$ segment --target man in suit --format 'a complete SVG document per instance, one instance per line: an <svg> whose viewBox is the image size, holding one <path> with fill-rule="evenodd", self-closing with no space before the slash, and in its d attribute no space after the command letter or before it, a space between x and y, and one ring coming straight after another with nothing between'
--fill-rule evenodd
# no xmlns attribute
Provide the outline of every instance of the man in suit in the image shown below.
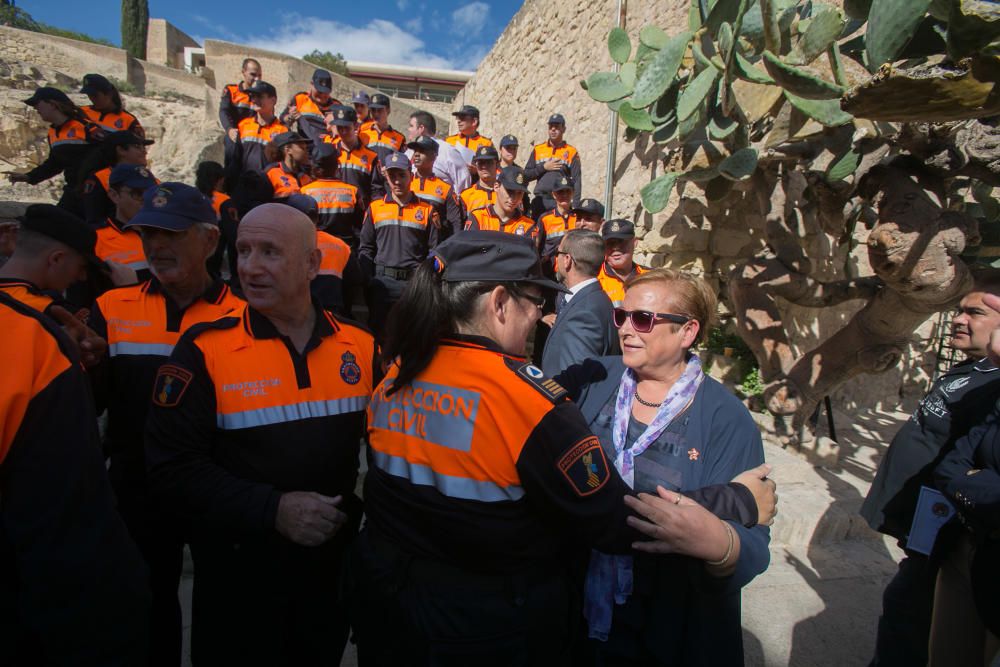
<svg viewBox="0 0 1000 667"><path fill-rule="evenodd" d="M597 279L604 257L604 243L599 233L583 230L572 230L563 237L555 256L557 278L570 290L569 294L559 295L555 314L547 316L545 320L552 328L546 341L542 356L542 370L551 378L570 366L591 358L620 353L618 335L612 321L612 305Z"/></svg>

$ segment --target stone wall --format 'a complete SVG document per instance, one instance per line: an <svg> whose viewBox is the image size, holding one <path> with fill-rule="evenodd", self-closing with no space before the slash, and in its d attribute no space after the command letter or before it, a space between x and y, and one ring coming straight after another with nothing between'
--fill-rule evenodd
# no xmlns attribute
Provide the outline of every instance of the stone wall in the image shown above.
<svg viewBox="0 0 1000 667"><path fill-rule="evenodd" d="M546 118L555 111L567 117L566 139L581 152L584 196L604 200L610 114L606 105L594 102L578 83L594 72L613 69L605 38L617 19L617 0L588 0L584 3L526 0L455 103L455 107L468 103L481 108L481 133L495 138L511 132L519 137L522 164L532 144L546 140ZM718 288L723 300L723 320L726 316L725 279L732 267L764 247L763 217L755 214L747 192L736 191L726 200L709 206L697 184L680 185L666 211L652 216L642 210L639 189L663 172L660 146L642 138L631 144L624 140L624 125L619 125L613 176L613 202L607 216L634 220L640 240L638 260L649 265L687 269L705 276ZM935 332L933 317L913 335L910 354L895 369L878 376L863 376L848 383L832 398L843 408L898 404L901 399L913 399L925 392L934 354L932 339ZM847 266L854 275L870 275L864 250L864 228L854 240L862 243L851 254L806 214L801 234L818 278L843 277ZM784 304L783 313L793 346L803 353L841 327L864 304L856 302L819 310ZM688 0L633 0L627 3L626 27L635 49L642 26L654 24L673 34L687 26Z"/></svg>
<svg viewBox="0 0 1000 667"><path fill-rule="evenodd" d="M213 88L220 92L225 85L239 81L242 62L246 57L253 57L261 63L264 80L275 86L278 94L279 108L287 103L293 94L308 89L316 66L303 60L285 54L218 40L206 40L204 45L206 58L206 79ZM333 73L332 78L332 95L346 103L357 90L365 90L371 94L379 91L349 78ZM392 127L404 133L411 113L419 108L409 100L392 98L390 120ZM449 118L438 111L425 109L437 116L440 128L447 128Z"/></svg>
<svg viewBox="0 0 1000 667"><path fill-rule="evenodd" d="M184 59L184 47L200 47L195 40L164 19L150 18L148 24L146 61L152 63L183 70L185 66Z"/></svg>

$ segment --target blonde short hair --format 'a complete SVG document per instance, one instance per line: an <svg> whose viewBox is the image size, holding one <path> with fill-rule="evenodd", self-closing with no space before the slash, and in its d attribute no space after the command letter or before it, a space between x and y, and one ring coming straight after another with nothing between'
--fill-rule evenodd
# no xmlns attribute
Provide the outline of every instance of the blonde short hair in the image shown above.
<svg viewBox="0 0 1000 667"><path fill-rule="evenodd" d="M713 290L703 278L677 270L666 268L655 268L634 276L625 283L625 292L638 285L652 283L662 285L669 290L671 303L678 313L699 321L699 331L694 343L695 345L706 338L710 329L715 323L717 312L717 298Z"/></svg>

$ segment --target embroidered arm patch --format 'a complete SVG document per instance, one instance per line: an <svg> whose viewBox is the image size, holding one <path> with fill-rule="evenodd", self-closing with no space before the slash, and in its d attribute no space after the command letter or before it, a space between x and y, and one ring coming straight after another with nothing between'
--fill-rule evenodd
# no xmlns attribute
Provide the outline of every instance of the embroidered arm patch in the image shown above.
<svg viewBox="0 0 1000 667"><path fill-rule="evenodd" d="M188 386L193 378L193 373L181 367L171 364L165 364L159 368L153 391L153 404L162 407L176 407L179 403Z"/></svg>
<svg viewBox="0 0 1000 667"><path fill-rule="evenodd" d="M552 378L546 377L541 369L536 366L506 356L504 360L507 366L552 402L557 403L569 396L567 390Z"/></svg>
<svg viewBox="0 0 1000 667"><path fill-rule="evenodd" d="M588 496L597 491L605 485L610 477L608 464L598 438L594 436L589 436L575 445L558 460L557 466L577 494L582 497Z"/></svg>

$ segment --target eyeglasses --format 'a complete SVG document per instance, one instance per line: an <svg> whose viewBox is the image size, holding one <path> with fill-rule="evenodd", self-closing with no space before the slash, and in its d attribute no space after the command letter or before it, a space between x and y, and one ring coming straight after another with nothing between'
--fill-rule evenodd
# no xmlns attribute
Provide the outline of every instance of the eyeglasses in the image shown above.
<svg viewBox="0 0 1000 667"><path fill-rule="evenodd" d="M626 319L630 320L631 325L636 332L643 333L649 333L653 328L658 320L667 321L677 324L682 325L693 319L687 316L669 313L656 313L642 310L628 311L622 308L613 308L613 322L616 328L621 328L625 323Z"/></svg>
<svg viewBox="0 0 1000 667"><path fill-rule="evenodd" d="M527 293L516 287L508 286L507 289L515 298L522 298L529 301L539 309L543 308L546 300L544 296Z"/></svg>

